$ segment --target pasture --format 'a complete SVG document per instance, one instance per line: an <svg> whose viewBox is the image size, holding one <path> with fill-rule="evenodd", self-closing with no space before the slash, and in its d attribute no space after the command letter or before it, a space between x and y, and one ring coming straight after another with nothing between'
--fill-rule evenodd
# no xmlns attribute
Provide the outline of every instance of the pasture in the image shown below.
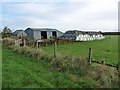
<svg viewBox="0 0 120 90"><path fill-rule="evenodd" d="M30 57L26 57L26 55L18 53L17 53L13 50L11 50L3 48L2 59L2 88L90 88L111 87L117 87L117 72L115 68L107 67L106 66L102 67L100 66L102 65L93 64L89 67L85 67L88 69L84 70L83 70L79 68L80 70L78 74L69 70L65 72L57 70L56 71L57 67L52 68L51 66L53 66L57 64L53 63L54 64L50 65L49 60L47 60L47 58L40 59L38 62L37 60ZM102 72L100 71L101 69L102 71ZM52 61L54 61L53 59ZM57 62L56 60L55 62ZM62 68L61 66L60 68ZM70 69L72 69L71 67Z"/></svg>
<svg viewBox="0 0 120 90"><path fill-rule="evenodd" d="M95 41L85 42L77 42L68 44L64 44L58 45L56 47L57 56L70 56L84 58L86 59L88 56L88 48L91 47L92 49L92 60L98 61L102 61L102 60L109 64L117 64L118 62L118 36L114 36L110 35L112 36L106 36L106 39L102 40ZM42 49L46 54L53 55L54 49L54 47L52 46L49 46L45 47L41 47Z"/></svg>
<svg viewBox="0 0 120 90"><path fill-rule="evenodd" d="M100 41L82 42L77 42L66 44L57 45L56 47L57 51L57 58L53 57L54 48L53 46L41 47L42 50L36 49L37 48L25 47L21 47L13 45L9 46L11 47L5 47L7 46L3 44L2 57L2 87L5 88L65 88L69 87L74 88L91 88L118 87L117 83L118 75L116 68L107 66L105 66L101 64L92 63L89 67L84 61L86 61L88 56L88 48L91 47L92 49L92 55L93 59L99 61L103 60L107 63L113 64L117 64L118 62L118 36L110 36L105 39Z"/></svg>
<svg viewBox="0 0 120 90"><path fill-rule="evenodd" d="M65 73L56 71L57 70L52 70L45 60L40 60L39 62L35 62L37 61L31 58L23 56L25 55L20 55L13 52L7 49L3 49L3 62L2 69L3 67L2 80L2 87L5 88L49 88L68 87L80 87L78 88L87 87L93 87L97 86L98 82L91 79L87 80L83 78L79 78L81 77L76 75L68 72ZM89 82L93 81L92 82L92 83Z"/></svg>

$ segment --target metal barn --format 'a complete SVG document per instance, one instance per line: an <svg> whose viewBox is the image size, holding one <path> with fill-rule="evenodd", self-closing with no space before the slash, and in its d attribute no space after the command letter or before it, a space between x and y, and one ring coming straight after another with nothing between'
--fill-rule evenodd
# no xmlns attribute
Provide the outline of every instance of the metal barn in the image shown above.
<svg viewBox="0 0 120 90"><path fill-rule="evenodd" d="M25 31L29 37L36 39L48 39L52 37L59 37L63 35L64 34L60 31L56 29L46 28L27 28Z"/></svg>

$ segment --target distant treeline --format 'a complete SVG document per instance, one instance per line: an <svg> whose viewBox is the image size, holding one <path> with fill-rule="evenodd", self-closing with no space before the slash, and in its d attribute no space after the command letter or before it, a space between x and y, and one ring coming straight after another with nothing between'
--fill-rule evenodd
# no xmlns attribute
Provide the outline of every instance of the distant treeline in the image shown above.
<svg viewBox="0 0 120 90"><path fill-rule="evenodd" d="M120 32L102 32L103 35L120 35Z"/></svg>

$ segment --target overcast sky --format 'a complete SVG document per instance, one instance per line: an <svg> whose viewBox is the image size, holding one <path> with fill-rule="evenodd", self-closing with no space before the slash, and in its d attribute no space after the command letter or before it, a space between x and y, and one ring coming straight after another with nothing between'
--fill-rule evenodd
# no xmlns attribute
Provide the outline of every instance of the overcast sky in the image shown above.
<svg viewBox="0 0 120 90"><path fill-rule="evenodd" d="M26 29L27 27L46 28L55 28L59 30L64 32L68 30L89 30L96 31L94 30L101 31L117 31L118 27L118 1L120 0L2 0L2 1L0 4L1 8L0 6L0 15L1 16L0 21L3 24L0 24L0 28L3 28L4 26L8 26L12 29L14 30L17 29Z"/></svg>

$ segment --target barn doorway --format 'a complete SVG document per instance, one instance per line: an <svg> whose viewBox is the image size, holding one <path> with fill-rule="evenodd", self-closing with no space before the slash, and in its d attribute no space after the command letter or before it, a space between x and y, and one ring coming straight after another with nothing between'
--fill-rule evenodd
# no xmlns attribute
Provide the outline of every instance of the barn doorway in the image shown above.
<svg viewBox="0 0 120 90"><path fill-rule="evenodd" d="M41 31L41 39L47 39L47 31Z"/></svg>
<svg viewBox="0 0 120 90"><path fill-rule="evenodd" d="M52 36L57 37L57 35L56 31L52 31Z"/></svg>

